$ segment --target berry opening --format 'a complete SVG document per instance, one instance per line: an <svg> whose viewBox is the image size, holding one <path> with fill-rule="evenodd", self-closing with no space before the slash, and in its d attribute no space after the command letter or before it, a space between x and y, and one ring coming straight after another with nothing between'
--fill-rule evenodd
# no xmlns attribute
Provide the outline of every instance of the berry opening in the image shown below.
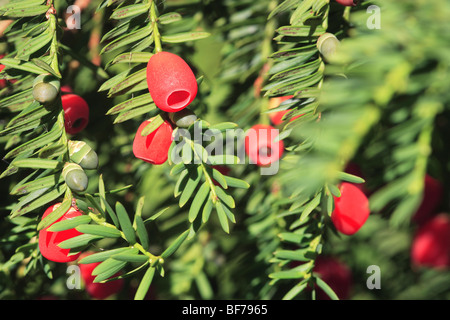
<svg viewBox="0 0 450 320"><path fill-rule="evenodd" d="M82 118L78 118L80 119L77 119L73 122L72 127L72 128L77 129L84 126L86 122L86 119Z"/></svg>
<svg viewBox="0 0 450 320"><path fill-rule="evenodd" d="M261 157L266 157L270 158L272 154L272 148L268 147L261 147L258 152Z"/></svg>
<svg viewBox="0 0 450 320"><path fill-rule="evenodd" d="M269 146L263 146L258 149L258 153L257 155L259 164L262 166L270 165L273 161L276 161L276 152Z"/></svg>
<svg viewBox="0 0 450 320"><path fill-rule="evenodd" d="M190 92L183 90L178 90L173 92L168 96L167 101L168 106L174 109L180 109L184 107L188 104L190 96Z"/></svg>

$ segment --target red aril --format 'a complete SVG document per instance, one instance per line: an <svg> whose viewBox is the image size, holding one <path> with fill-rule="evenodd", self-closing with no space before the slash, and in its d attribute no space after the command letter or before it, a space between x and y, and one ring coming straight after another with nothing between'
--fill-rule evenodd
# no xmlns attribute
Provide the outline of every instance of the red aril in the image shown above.
<svg viewBox="0 0 450 320"><path fill-rule="evenodd" d="M274 142L280 131L269 125L258 124L251 127L248 131L245 137L245 150L249 157L252 163L255 163L259 166L267 166L281 158L284 152L284 142L281 140Z"/></svg>
<svg viewBox="0 0 450 320"><path fill-rule="evenodd" d="M158 165L167 162L169 149L172 142L172 136L173 130L171 124L166 120L155 130L147 136L142 136L141 131L153 120L146 120L139 127L135 136L133 144L133 153L138 158L149 163Z"/></svg>
<svg viewBox="0 0 450 320"><path fill-rule="evenodd" d="M71 219L78 216L80 216L83 214L72 207L63 215L63 216L49 226L41 230L40 229L38 243L41 254L47 259L56 262L68 262L76 260L81 253L69 255L71 249L63 249L58 246L61 242L82 234L78 231L74 229L67 230L55 232L48 231L48 228L55 223L61 221ZM44 213L42 219L49 215L52 212L61 205L61 203L57 203L48 208Z"/></svg>
<svg viewBox="0 0 450 320"><path fill-rule="evenodd" d="M450 267L450 215L445 213L440 213L427 222L419 228L414 236L411 249L411 258L413 266L420 266L441 269Z"/></svg>
<svg viewBox="0 0 450 320"><path fill-rule="evenodd" d="M73 93L73 90L71 86L69 85L64 85L63 87L62 85L60 90L62 94Z"/></svg>
<svg viewBox="0 0 450 320"><path fill-rule="evenodd" d="M5 88L7 83L5 79L0 79L0 89ZM0 64L0 72L2 72L2 71L5 67L4 65ZM2 59L4 56L5 55L0 55L0 59Z"/></svg>
<svg viewBox="0 0 450 320"><path fill-rule="evenodd" d="M211 167L217 170L223 175L228 176L230 172L230 168L224 165L215 165ZM218 186L220 185L216 180L212 179L213 184Z"/></svg>
<svg viewBox="0 0 450 320"><path fill-rule="evenodd" d="M412 217L412 221L418 224L422 224L429 220L436 211L438 207L441 202L443 193L443 188L441 183L437 180L427 174L425 178L422 202L417 210Z"/></svg>
<svg viewBox="0 0 450 320"><path fill-rule="evenodd" d="M273 125L279 125L283 123L284 122L283 118L286 114L290 112L292 110L284 110L280 111L269 113L269 117ZM292 98L293 98L293 95L288 95L290 96L276 97L272 98L269 100L269 104L268 108L271 109L277 108L283 102ZM293 117L293 118L289 120L292 121L302 116L304 114Z"/></svg>
<svg viewBox="0 0 450 320"><path fill-rule="evenodd" d="M357 176L361 178L366 179L361 169L357 164L353 162L349 162L346 167L345 166L344 172L347 173ZM370 193L370 191L366 188L365 183L355 183L354 185L360 189L364 194L369 195Z"/></svg>
<svg viewBox="0 0 450 320"><path fill-rule="evenodd" d="M356 6L358 2L358 0L336 0L336 2L342 5L347 6Z"/></svg>
<svg viewBox="0 0 450 320"><path fill-rule="evenodd" d="M338 297L339 299L343 300L349 298L352 286L352 275L351 271L348 266L337 259L337 258L325 256L318 256L315 261L315 264L313 270L315 273L319 274L321 279L331 287ZM329 296L321 289L319 287L317 297L321 300L330 300Z"/></svg>
<svg viewBox="0 0 450 320"><path fill-rule="evenodd" d="M101 263L99 262L92 263L86 264L81 263L79 264L82 280L83 280L86 292L92 297L96 299L102 300L120 292L123 287L124 283L124 279L118 279L102 283L94 283L95 276L92 275L93 270ZM80 256L80 260L94 253L94 252L89 251L84 253ZM120 273L116 273L113 277L120 275Z"/></svg>
<svg viewBox="0 0 450 320"><path fill-rule="evenodd" d="M181 110L188 106L193 101L197 94L198 86L195 76L188 64L182 58L175 54L168 52L160 52L153 55L149 60L147 66L147 81L149 92L156 106L162 110L168 112L176 112Z"/></svg>
<svg viewBox="0 0 450 320"><path fill-rule="evenodd" d="M82 131L87 125L89 121L89 107L86 101L81 97L75 94L64 94L61 96L64 112L65 128L67 133L72 134L76 134Z"/></svg>
<svg viewBox="0 0 450 320"><path fill-rule="evenodd" d="M335 207L331 215L331 220L338 231L346 235L352 235L358 231L364 224L368 218L370 213L368 198L366 196L360 189L353 184L345 182L343 182L340 186L341 197L334 197L335 203Z"/></svg>

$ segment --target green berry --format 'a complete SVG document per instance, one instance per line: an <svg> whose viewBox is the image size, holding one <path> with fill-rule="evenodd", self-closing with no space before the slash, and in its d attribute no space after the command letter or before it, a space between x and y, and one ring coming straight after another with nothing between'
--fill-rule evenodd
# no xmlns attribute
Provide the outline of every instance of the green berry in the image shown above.
<svg viewBox="0 0 450 320"><path fill-rule="evenodd" d="M43 104L49 104L55 101L60 91L60 81L55 77L49 74L42 74L35 78L33 85L33 96L35 100Z"/></svg>
<svg viewBox="0 0 450 320"><path fill-rule="evenodd" d="M194 112L186 108L177 112L169 113L169 117L172 122L178 127L186 128L193 124L197 119L197 117Z"/></svg>
<svg viewBox="0 0 450 320"><path fill-rule="evenodd" d="M83 192L87 189L88 185L88 178L83 169L80 165L73 163L66 163L63 169L62 174L65 181L67 185L72 191L79 192Z"/></svg>
<svg viewBox="0 0 450 320"><path fill-rule="evenodd" d="M69 154L71 161L80 165L84 169L90 170L91 169L96 169L98 166L98 158L97 154L89 145L82 141L75 141L69 140Z"/></svg>
<svg viewBox="0 0 450 320"><path fill-rule="evenodd" d="M319 37L317 43L317 47L320 53L324 58L328 62L332 61L333 57L335 54L340 44L340 42L335 35L334 35L330 33L325 33Z"/></svg>

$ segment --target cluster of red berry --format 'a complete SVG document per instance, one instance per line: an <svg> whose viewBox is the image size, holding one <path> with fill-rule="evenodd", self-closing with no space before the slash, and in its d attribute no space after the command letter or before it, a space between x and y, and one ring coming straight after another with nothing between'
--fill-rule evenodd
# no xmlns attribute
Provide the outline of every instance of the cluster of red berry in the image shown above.
<svg viewBox="0 0 450 320"><path fill-rule="evenodd" d="M443 187L440 181L427 174L424 181L424 188L423 197L420 205L410 220L415 224L417 229L413 237L411 247L411 261L414 266L430 267L435 268L450 268L450 214L438 211L443 195ZM341 197L335 199L335 209L331 216L333 223L338 231L344 234L350 235L355 233L363 226L370 214L369 203L367 197L368 192L362 185L353 185L349 183L343 183L340 189L341 193ZM349 165L346 170L350 173L361 175L360 170L353 165Z"/></svg>
<svg viewBox="0 0 450 320"><path fill-rule="evenodd" d="M443 192L443 186L439 181L427 174L425 178L423 199L419 207L412 217L412 222L416 224L417 229L413 236L410 255L411 263L414 268L424 267L441 270L450 268L450 217L449 213L443 213L438 210L442 200ZM356 233L364 224L370 214L367 197L368 192L363 185L355 185L346 183L341 185L341 197L335 199L335 208L331 217L334 225L339 232L349 235ZM335 292L340 299L348 299L352 286L352 273L346 264L334 257L320 256L316 261L314 270ZM360 170L354 164L350 164L346 171L350 173L361 175ZM328 299L328 297L322 290L318 290L318 299Z"/></svg>
<svg viewBox="0 0 450 320"><path fill-rule="evenodd" d="M412 240L411 251L411 260L414 267L426 267L440 269L446 269L450 268L450 215L447 213L439 212L438 210L442 200L443 192L443 187L441 183L433 177L426 175L425 179L423 199L418 209L411 220L418 226Z"/></svg>
<svg viewBox="0 0 450 320"><path fill-rule="evenodd" d="M33 96L35 100L44 105L52 105L56 100L59 95L61 95L61 101L64 114L64 122L65 130L69 135L74 135L85 129L89 121L89 107L86 101L81 97L73 93L71 88L67 86L60 87L60 83L58 79L49 74L42 74L35 78L33 85ZM62 263L67 263L75 261L84 257L87 253L71 253L69 249L60 248L59 244L68 239L81 235L81 233L75 229L53 232L48 230L53 224L65 220L69 220L82 215L81 212L72 207L68 211L63 214L59 219L44 229L40 230L38 244L42 256L51 261ZM75 191L84 191L87 187L88 181L83 169L95 169L98 165L98 158L96 153L85 143L81 141L75 141L69 140L68 144L69 148L70 162L65 164L62 174L68 186ZM81 277L83 279L86 291L94 298L100 299L104 299L117 292L121 289L123 280L119 280L103 283L95 283L91 271L100 263L93 263L89 264L80 264ZM61 205L61 203L56 203L48 208L44 213L42 219L44 219Z"/></svg>
<svg viewBox="0 0 450 320"><path fill-rule="evenodd" d="M64 112L65 129L68 134L74 135L85 129L89 121L89 107L86 101L78 95L74 94L69 86L65 86L61 87L59 79L49 74L41 74L34 79L33 86L33 95L34 99L44 105L50 106L54 104L58 96L61 94L61 101Z"/></svg>
<svg viewBox="0 0 450 320"><path fill-rule="evenodd" d="M440 182L426 174L423 199L420 206L411 219L418 227L413 237L411 247L411 262L414 267L424 267L442 269L450 267L450 215L446 213L438 213L438 209L442 198L443 188ZM342 183L340 187L341 197L335 197L335 208L331 216L333 224L340 233L351 235L355 233L364 225L370 214L369 203L366 195L368 191L363 187L349 183ZM318 257L315 264L314 270L335 292L340 299L348 299L352 284L352 275L350 269L345 264L334 257ZM335 51L338 41L332 34L325 34L319 39L318 46L321 53L325 58ZM357 1L351 0L335 0L340 4L347 6L355 6ZM278 123L287 111L280 111L271 115ZM318 293L318 299L329 299L320 289Z"/></svg>
<svg viewBox="0 0 450 320"><path fill-rule="evenodd" d="M185 108L195 99L198 89L197 81L192 70L186 62L176 54L162 51L153 55L147 63L147 82L149 92L156 106L163 111L168 113L169 117L155 130L148 135L141 135L144 128L151 123L154 119L146 120L141 124L136 133L133 144L133 152L136 157L151 164L163 164L168 158L168 151L172 142L173 127L189 127L197 118L191 111ZM272 126L259 124L250 128L245 140L245 149L250 159L259 166L266 166L281 158L284 150L283 141L274 142L278 131Z"/></svg>
<svg viewBox="0 0 450 320"><path fill-rule="evenodd" d="M34 79L33 86L33 96L35 100L45 105L52 105L61 92L61 100L64 111L65 125L65 129L67 133L74 135L82 131L87 125L89 121L89 107L86 101L78 95L74 94L69 86L60 87L60 80L49 74L41 74ZM4 79L0 79L0 89L6 88L8 82ZM6 67L0 63L0 72ZM8 81L14 83L14 78ZM5 55L0 55L1 60Z"/></svg>
<svg viewBox="0 0 450 320"><path fill-rule="evenodd" d="M198 89L198 84L193 72L189 66L182 58L175 54L163 51L153 55L148 62L147 67L147 79L148 89L151 97L156 106L163 111L169 113L169 117L172 121L166 118L158 128L147 135L143 136L142 133L145 127L151 123L154 119L145 120L138 129L133 142L133 153L138 158L149 163L159 165L165 163L168 158L168 153L172 140L173 126L187 127L196 120L196 116L189 110L185 109L196 97Z"/></svg>
<svg viewBox="0 0 450 320"><path fill-rule="evenodd" d="M280 126L284 121L285 116L292 111L288 109L269 113L269 117L272 125L268 125L258 124L252 127L246 137L245 149L250 158L259 166L266 166L278 160L282 157L284 150L284 144L282 140L276 141L278 134L274 134L277 130L273 126ZM334 54L339 44L339 40L332 34L326 33L318 38L317 46L321 54L326 60L330 60ZM288 96L274 97L269 100L269 109L274 109L280 106L284 101L294 98L293 94ZM259 96L264 78L260 75L254 82L254 88L255 96ZM345 6L355 6L358 1L350 0L337 0L337 2ZM262 75L267 71L268 65L265 65L261 71ZM292 121L302 116L303 114L291 117L289 121ZM256 135L255 139L250 141L251 135Z"/></svg>
<svg viewBox="0 0 450 320"><path fill-rule="evenodd" d="M71 229L53 232L48 230L52 225L58 222L72 219L84 214L72 207L63 215L63 216L49 226L39 231L38 246L42 256L51 261L62 263L70 263L75 261L79 261L94 252L88 251L83 253L79 252L73 253L68 249L64 249L59 246L62 242L83 234L75 229ZM101 263L99 262L87 263L89 264L79 263L81 278L83 280L84 288L89 295L96 299L105 299L119 292L123 287L123 278L101 283L94 282L95 277L93 274L94 269ZM62 203L58 203L49 207L44 213L42 219L46 217L59 207Z"/></svg>

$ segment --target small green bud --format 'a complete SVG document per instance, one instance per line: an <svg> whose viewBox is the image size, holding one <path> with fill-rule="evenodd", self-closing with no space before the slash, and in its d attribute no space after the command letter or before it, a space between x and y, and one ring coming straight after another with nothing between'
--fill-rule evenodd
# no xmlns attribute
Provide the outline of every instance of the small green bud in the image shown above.
<svg viewBox="0 0 450 320"><path fill-rule="evenodd" d="M197 117L194 112L193 112L187 108L185 108L177 112L169 113L169 117L172 122L178 127L186 128L193 124L197 119Z"/></svg>
<svg viewBox="0 0 450 320"><path fill-rule="evenodd" d="M35 100L43 104L47 104L51 103L55 101L60 91L60 81L55 77L49 74L41 74L34 79L33 86L33 96Z"/></svg>
<svg viewBox="0 0 450 320"><path fill-rule="evenodd" d="M88 178L81 166L75 163L66 163L63 168L62 175L68 187L73 191L78 192L82 192L86 190L88 186Z"/></svg>
<svg viewBox="0 0 450 320"><path fill-rule="evenodd" d="M329 33L325 33L319 37L317 43L317 47L320 53L324 58L328 62L332 61L334 55L338 48L340 44L340 42L334 34Z"/></svg>
<svg viewBox="0 0 450 320"><path fill-rule="evenodd" d="M98 158L97 154L89 145L82 141L75 141L69 140L69 156L72 161L80 165L84 169L90 170L91 169L96 169L98 166Z"/></svg>

